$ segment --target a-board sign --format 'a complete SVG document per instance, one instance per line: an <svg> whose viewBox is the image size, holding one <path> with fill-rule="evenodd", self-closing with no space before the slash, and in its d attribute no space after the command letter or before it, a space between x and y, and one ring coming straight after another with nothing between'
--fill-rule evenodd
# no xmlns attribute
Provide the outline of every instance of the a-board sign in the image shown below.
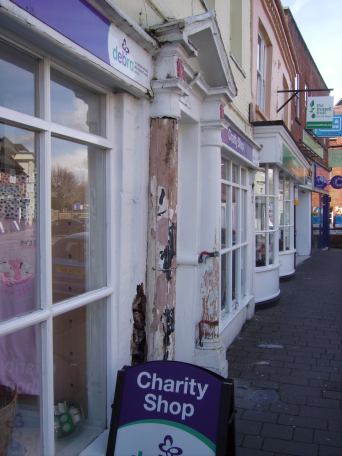
<svg viewBox="0 0 342 456"><path fill-rule="evenodd" d="M232 380L226 379L210 371L191 364L174 361L151 361L137 366L124 368L118 372L107 450L107 456L231 456L235 456L234 401L234 386Z"/></svg>

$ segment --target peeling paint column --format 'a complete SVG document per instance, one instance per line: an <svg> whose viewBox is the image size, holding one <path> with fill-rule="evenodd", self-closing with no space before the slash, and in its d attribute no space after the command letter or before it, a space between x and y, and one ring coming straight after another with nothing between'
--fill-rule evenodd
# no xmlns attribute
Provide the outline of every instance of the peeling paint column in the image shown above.
<svg viewBox="0 0 342 456"><path fill-rule="evenodd" d="M201 208L200 213L200 249L202 256L199 266L200 302L202 316L198 324L195 358L197 363L226 377L228 368L225 352L220 341L219 327L220 317L220 259L219 255L220 243L220 217L221 185L221 133L223 125L220 115L220 102L214 99L204 103L203 110L205 117L201 123L200 175Z"/></svg>
<svg viewBox="0 0 342 456"><path fill-rule="evenodd" d="M148 360L173 359L175 349L174 334L176 288L176 247L177 213L178 153L178 121L172 118L153 118L151 122L149 185L149 219L147 273L147 299L148 305L147 320Z"/></svg>

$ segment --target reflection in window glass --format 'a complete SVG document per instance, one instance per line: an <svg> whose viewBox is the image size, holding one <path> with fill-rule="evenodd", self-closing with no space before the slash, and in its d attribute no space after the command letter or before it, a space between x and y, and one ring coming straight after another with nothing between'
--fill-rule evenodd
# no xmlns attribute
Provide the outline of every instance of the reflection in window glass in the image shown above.
<svg viewBox="0 0 342 456"><path fill-rule="evenodd" d="M285 201L284 204L284 225L289 225L291 220L291 202L289 201Z"/></svg>
<svg viewBox="0 0 342 456"><path fill-rule="evenodd" d="M272 167L268 168L268 194L270 195L274 194L274 171Z"/></svg>
<svg viewBox="0 0 342 456"><path fill-rule="evenodd" d="M35 150L35 136L33 132L5 125L0 123L0 321L28 313L35 309L37 305L36 292L36 249L37 233L36 229L37 213L36 167L37 157Z"/></svg>
<svg viewBox="0 0 342 456"><path fill-rule="evenodd" d="M0 105L26 114L32 115L36 115L35 101L36 97L35 88L35 81L37 66L37 61L30 56L19 51L15 48L7 44L0 42Z"/></svg>
<svg viewBox="0 0 342 456"><path fill-rule="evenodd" d="M257 235L256 236L256 266L258 267L267 265L266 264L266 234L259 234Z"/></svg>
<svg viewBox="0 0 342 456"><path fill-rule="evenodd" d="M274 248L275 236L274 232L270 232L269 235L269 254L268 263L271 264L269 265L274 264Z"/></svg>
<svg viewBox="0 0 342 456"><path fill-rule="evenodd" d="M241 242L245 242L247 239L247 192L243 191L241 193L242 200L241 209Z"/></svg>
<svg viewBox="0 0 342 456"><path fill-rule="evenodd" d="M275 203L274 198L270 197L269 198L269 202L268 221L268 227L269 229L273 229L274 228L275 220Z"/></svg>
<svg viewBox="0 0 342 456"><path fill-rule="evenodd" d="M246 177L247 175L246 170L243 168L241 168L241 184L244 186L248 185L247 184L247 177Z"/></svg>
<svg viewBox="0 0 342 456"><path fill-rule="evenodd" d="M51 113L53 121L79 130L96 134L101 134L101 95L98 94L84 87L68 78L56 71L52 70L51 73Z"/></svg>
<svg viewBox="0 0 342 456"><path fill-rule="evenodd" d="M265 230L266 228L266 198L264 197L258 196L255 198L256 202L256 213L255 226L256 230Z"/></svg>
<svg viewBox="0 0 342 456"><path fill-rule="evenodd" d="M247 292L247 275L246 277L247 271L247 260L246 255L247 249L248 248L244 247L241 250L241 296L242 298L246 296Z"/></svg>
<svg viewBox="0 0 342 456"><path fill-rule="evenodd" d="M239 238L239 190L233 186L232 191L232 245L235 245Z"/></svg>
<svg viewBox="0 0 342 456"><path fill-rule="evenodd" d="M237 278L238 273L238 269L237 260L238 252L237 250L233 250L232 255L232 299L233 301L237 300L238 296L238 289L237 291L238 283L238 276ZM237 303L234 303L234 309L238 308L237 307Z"/></svg>
<svg viewBox="0 0 342 456"><path fill-rule="evenodd" d="M52 268L53 302L61 301L105 285L106 281L105 268L105 192L105 157L104 152L93 146L87 146L59 139L52 138L52 165L51 188L52 204Z"/></svg>
<svg viewBox="0 0 342 456"><path fill-rule="evenodd" d="M41 441L40 434L40 402L41 354L39 332L39 328L34 326L0 337L0 403L2 419L0 419L0 449L1 455L13 456L22 455L37 455L42 454L40 445ZM15 401L15 391L18 393Z"/></svg>
<svg viewBox="0 0 342 456"><path fill-rule="evenodd" d="M224 254L222 255L221 256L221 308L222 312L223 310L228 312L229 310L229 274L230 276L229 270L230 272L229 263L229 254Z"/></svg>
<svg viewBox="0 0 342 456"><path fill-rule="evenodd" d="M265 171L257 171L255 177L255 193L258 194L265 194L266 192L266 180Z"/></svg>
<svg viewBox="0 0 342 456"><path fill-rule="evenodd" d="M105 305L101 303L97 303L80 308L54 318L53 329L54 355L54 398L56 453L65 455L74 454L80 454L81 450L104 430L106 423L106 329Z"/></svg>
<svg viewBox="0 0 342 456"><path fill-rule="evenodd" d="M230 167L231 163L227 160L223 159L221 165L221 178L225 180L230 180Z"/></svg>
<svg viewBox="0 0 342 456"><path fill-rule="evenodd" d="M233 179L232 179L234 183L238 183L240 182L239 175L239 167L237 165L233 164L232 166L233 174Z"/></svg>
<svg viewBox="0 0 342 456"><path fill-rule="evenodd" d="M284 240L285 250L290 250L291 240L290 236L291 234L291 229L290 227L286 227L285 229L284 227Z"/></svg>
<svg viewBox="0 0 342 456"><path fill-rule="evenodd" d="M284 181L284 198L286 199L290 199L290 182L288 178L287 177Z"/></svg>

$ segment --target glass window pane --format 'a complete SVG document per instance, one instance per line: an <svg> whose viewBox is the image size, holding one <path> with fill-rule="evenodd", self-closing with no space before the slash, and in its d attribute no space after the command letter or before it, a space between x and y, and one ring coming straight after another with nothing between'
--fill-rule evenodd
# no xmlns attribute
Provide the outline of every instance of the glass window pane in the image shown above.
<svg viewBox="0 0 342 456"><path fill-rule="evenodd" d="M258 194L265 194L266 190L266 182L265 171L257 171L255 177L255 193Z"/></svg>
<svg viewBox="0 0 342 456"><path fill-rule="evenodd" d="M256 230L265 230L266 228L266 199L265 197L257 196L256 199L256 218L255 222L256 224L255 226Z"/></svg>
<svg viewBox="0 0 342 456"><path fill-rule="evenodd" d="M238 297L238 286L239 280L238 273L239 269L238 264L238 255L239 251L237 250L233 250L232 255L232 301L237 301ZM237 302L233 304L234 310L237 308Z"/></svg>
<svg viewBox="0 0 342 456"><path fill-rule="evenodd" d="M292 228L288 227L284 229L284 242L285 250L290 250L291 246L291 229Z"/></svg>
<svg viewBox="0 0 342 456"><path fill-rule="evenodd" d="M241 211L241 242L245 242L247 239L247 192L245 191L241 191L242 200Z"/></svg>
<svg viewBox="0 0 342 456"><path fill-rule="evenodd" d="M0 454L9 456L28 455L41 455L40 408L41 351L38 325L34 326L0 337L0 403L2 418L6 415L6 421L0 419ZM7 405L6 413L2 406ZM13 394L16 389L17 395Z"/></svg>
<svg viewBox="0 0 342 456"><path fill-rule="evenodd" d="M227 223L227 206L224 204L222 204L221 209L221 248L223 248L227 247L227 240L228 242L227 235L228 235L227 228L228 230Z"/></svg>
<svg viewBox="0 0 342 456"><path fill-rule="evenodd" d="M221 247L223 248L227 247L228 243L228 186L222 183L221 188Z"/></svg>
<svg viewBox="0 0 342 456"><path fill-rule="evenodd" d="M227 160L223 158L222 157L221 170L221 178L225 180L230 180L230 162Z"/></svg>
<svg viewBox="0 0 342 456"><path fill-rule="evenodd" d="M229 311L229 272L230 271L229 264L229 254L224 254L222 255L221 256L221 310L224 311Z"/></svg>
<svg viewBox="0 0 342 456"><path fill-rule="evenodd" d="M284 196L285 200L288 199L290 199L290 182L288 178L287 177L284 181Z"/></svg>
<svg viewBox="0 0 342 456"><path fill-rule="evenodd" d="M232 245L235 245L239 240L239 189L238 189L234 187L232 189Z"/></svg>
<svg viewBox="0 0 342 456"><path fill-rule="evenodd" d="M51 73L51 113L53 121L79 130L96 134L101 134L101 115L102 111L101 106L101 95L77 83L56 71L52 70Z"/></svg>
<svg viewBox="0 0 342 456"><path fill-rule="evenodd" d="M246 170L243 168L241 168L241 184L242 186L246 186L247 184L247 177L246 177L247 175Z"/></svg>
<svg viewBox="0 0 342 456"><path fill-rule="evenodd" d="M284 212L284 223L285 225L289 225L291 222L291 202L289 201L285 201Z"/></svg>
<svg viewBox="0 0 342 456"><path fill-rule="evenodd" d="M269 238L269 252L268 263L269 265L274 264L274 248L275 236L274 232L271 232L268 234Z"/></svg>
<svg viewBox="0 0 342 456"><path fill-rule="evenodd" d="M35 149L35 134L29 131L5 125L0 124L0 321L31 312L38 307L36 279L36 249L37 233L36 229L37 211L36 168L37 155Z"/></svg>
<svg viewBox="0 0 342 456"><path fill-rule="evenodd" d="M273 195L274 193L274 172L273 168L268 168L268 194Z"/></svg>
<svg viewBox="0 0 342 456"><path fill-rule="evenodd" d="M247 275L246 277L247 269L247 259L246 255L247 249L246 247L242 247L241 250L241 296L242 298L246 296L247 292Z"/></svg>
<svg viewBox="0 0 342 456"><path fill-rule="evenodd" d="M105 153L96 147L83 145L59 139L53 137L52 142L52 241L52 270L53 302L60 301L106 285L105 226Z"/></svg>
<svg viewBox="0 0 342 456"><path fill-rule="evenodd" d="M37 60L11 46L1 42L0 43L0 105L27 114L32 115L36 114L35 102L36 96L35 83L37 67Z"/></svg>
<svg viewBox="0 0 342 456"><path fill-rule="evenodd" d="M260 235L256 235L256 266L258 267L265 266L266 264L266 234L258 234Z"/></svg>
<svg viewBox="0 0 342 456"><path fill-rule="evenodd" d="M232 167L233 174L233 178L232 179L234 183L238 183L240 182L239 175L239 167L237 165L233 164Z"/></svg>
<svg viewBox="0 0 342 456"><path fill-rule="evenodd" d="M279 230L279 251L284 251L284 230L283 228Z"/></svg>
<svg viewBox="0 0 342 456"><path fill-rule="evenodd" d="M104 303L100 302L79 308L55 318L53 324L54 360L54 399L56 454L71 455L78 454L98 435L103 431L106 425L106 308Z"/></svg>
<svg viewBox="0 0 342 456"><path fill-rule="evenodd" d="M269 197L269 202L268 221L268 225L269 229L273 229L274 228L275 220L275 202L273 197Z"/></svg>

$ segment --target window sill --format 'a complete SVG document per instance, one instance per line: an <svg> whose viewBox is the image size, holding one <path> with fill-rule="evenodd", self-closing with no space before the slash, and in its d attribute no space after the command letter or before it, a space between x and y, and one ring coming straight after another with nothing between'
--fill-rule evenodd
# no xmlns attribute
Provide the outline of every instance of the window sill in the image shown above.
<svg viewBox="0 0 342 456"><path fill-rule="evenodd" d="M256 114L260 116L263 120L267 121L269 120L267 116L261 109L258 105L256 105L255 110Z"/></svg>
<svg viewBox="0 0 342 456"><path fill-rule="evenodd" d="M255 267L255 272L258 273L270 271L275 269L279 269L279 261L278 263L270 265L264 266Z"/></svg>
<svg viewBox="0 0 342 456"><path fill-rule="evenodd" d="M220 327L219 332L222 333L232 321L251 301L253 297L253 296L249 294L244 297L241 302L239 306L236 310L233 311L228 313L226 312L221 312L220 325Z"/></svg>
<svg viewBox="0 0 342 456"><path fill-rule="evenodd" d="M109 432L108 428L94 440L85 450L80 453L80 456L102 456L106 454L107 444Z"/></svg>

